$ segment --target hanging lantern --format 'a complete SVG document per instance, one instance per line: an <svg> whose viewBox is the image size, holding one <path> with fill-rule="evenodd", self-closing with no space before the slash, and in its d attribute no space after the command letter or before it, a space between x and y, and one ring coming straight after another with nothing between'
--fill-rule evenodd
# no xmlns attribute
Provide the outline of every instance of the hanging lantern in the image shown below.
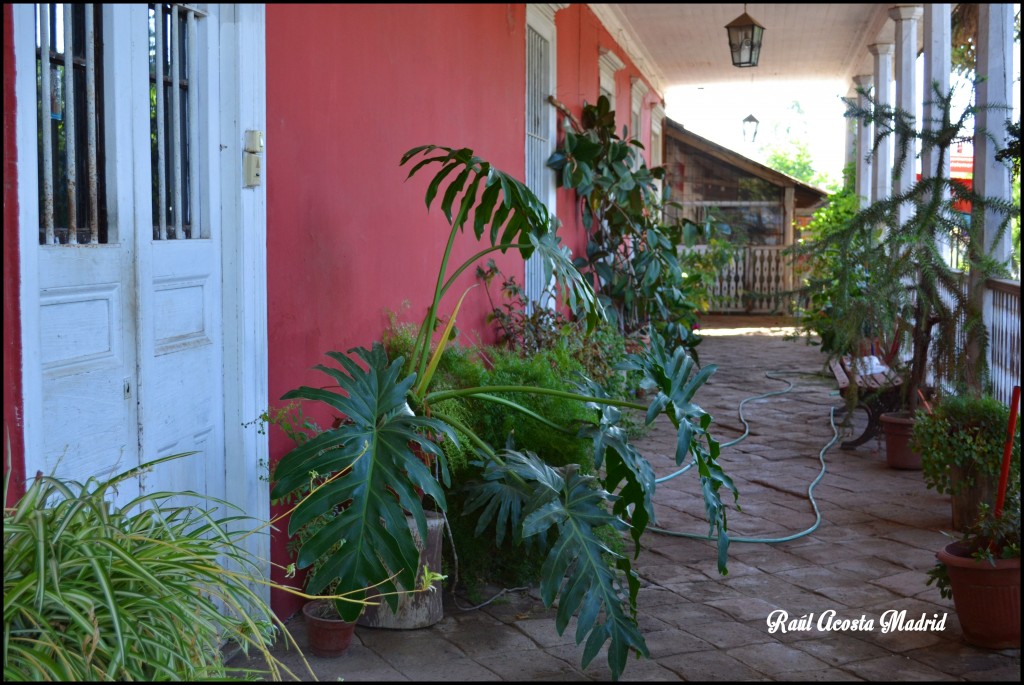
<svg viewBox="0 0 1024 685"><path fill-rule="evenodd" d="M746 142L753 143L756 139L759 125L759 121L752 113L743 119L743 125L742 123L744 140Z"/></svg>
<svg viewBox="0 0 1024 685"><path fill-rule="evenodd" d="M764 31L764 27L746 13L746 4L744 4L744 13L733 21L726 25L733 65L737 67L756 67L758 63Z"/></svg>

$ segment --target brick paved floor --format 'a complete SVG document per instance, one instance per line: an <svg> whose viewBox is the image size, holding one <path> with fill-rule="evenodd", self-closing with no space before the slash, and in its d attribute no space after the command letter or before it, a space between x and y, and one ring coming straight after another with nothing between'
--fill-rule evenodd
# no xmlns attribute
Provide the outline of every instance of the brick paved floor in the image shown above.
<svg viewBox="0 0 1024 685"><path fill-rule="evenodd" d="M925 488L920 472L891 470L885 465L884 446L873 440L854 450L840 450L837 443L824 452L825 473L810 493L820 512L820 522L807 491L823 470L819 452L832 440L831 409L842 405L830 376L820 375L823 359L817 348L784 339L783 320L771 317L706 317L705 340L698 349L702 364L716 363L718 370L695 399L715 417L714 433L723 444L735 441L749 424L749 435L723 449L720 461L738 486L742 511L729 514L733 539L770 539L776 542L734 542L730 548L728 577L717 574L713 544L695 537L707 532L696 475L691 471L659 484L654 500L659 528L667 533L651 532L634 567L643 580L638 600L640 624L652 657L629 662L622 680L861 680L872 681L941 680L1020 681L1020 650L981 650L964 644L953 606L924 582L951 521L949 499ZM544 608L535 590L508 594L478 610L462 612L446 592L445 618L433 627L410 631L359 628L348 652L338 659L307 658L319 680L430 681L609 680L604 650L585 669L580 667L581 646L574 645L572 624L561 637L554 631L554 611ZM839 619L874 621L872 630L769 632L767 617L782 610L791 620L812 614L812 624L829 611ZM659 424L638 444L661 478L674 472L672 426ZM882 613L906 610L908 617L947 616L943 631L883 633L879 627ZM302 620L294 617L287 625L302 646L305 638ZM279 653L298 674L304 672L298 654ZM788 389L787 393L761 398L759 394Z"/></svg>

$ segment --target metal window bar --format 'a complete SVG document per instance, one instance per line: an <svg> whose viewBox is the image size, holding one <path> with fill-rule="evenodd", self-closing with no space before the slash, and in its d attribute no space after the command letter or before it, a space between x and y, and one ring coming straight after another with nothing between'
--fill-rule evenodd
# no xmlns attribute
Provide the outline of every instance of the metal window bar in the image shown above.
<svg viewBox="0 0 1024 685"><path fill-rule="evenodd" d="M96 45L99 40L94 5L52 4L37 4L38 54L38 81L40 185L40 244L93 244L107 241L106 227L100 224L106 219L103 199L104 185L100 170L102 150L100 74ZM80 192L79 181L85 178L84 193Z"/></svg>
<svg viewBox="0 0 1024 685"><path fill-rule="evenodd" d="M164 4L157 4L154 8L155 53L154 60L154 84L156 108L155 114L156 124L156 166L154 172L157 178L157 193L156 218L158 231L156 239L168 239L167 212L167 180L164 171L166 167L165 114L164 68L165 62L164 33Z"/></svg>
<svg viewBox="0 0 1024 685"><path fill-rule="evenodd" d="M199 174L197 148L199 127L198 118L198 89L197 24L195 11L187 10L187 51L188 112L189 116L188 135L188 154L189 170L187 180L187 188L189 203L188 221L189 227L189 237L196 239L200 238L199 205L199 194L197 184Z"/></svg>
<svg viewBox="0 0 1024 685"><path fill-rule="evenodd" d="M95 47L94 34L94 13L92 5L87 5L85 11L86 89L87 123L87 179L89 198L89 215L88 219L89 237L88 244L98 243L99 214L98 209L97 131Z"/></svg>
<svg viewBox="0 0 1024 685"><path fill-rule="evenodd" d="M197 238L202 237L199 221L201 195L198 191L199 161L197 146L199 123L198 89L192 85L198 83L198 19L206 14L186 4L152 4L155 57L151 85L156 91L154 116L151 125L155 137L154 164L155 221L154 236L157 240Z"/></svg>
<svg viewBox="0 0 1024 685"><path fill-rule="evenodd" d="M64 107L65 125L68 210L68 244L77 244L77 181L75 119L74 109L75 105L74 89L73 6L66 2L63 6L64 24Z"/></svg>
<svg viewBox="0 0 1024 685"><path fill-rule="evenodd" d="M40 30L40 93L41 111L40 124L42 136L43 192L43 222L45 233L45 244L52 244L56 242L54 230L54 209L53 150L51 124L52 103L51 98L52 89L50 69L51 38L50 31L50 4L38 5Z"/></svg>

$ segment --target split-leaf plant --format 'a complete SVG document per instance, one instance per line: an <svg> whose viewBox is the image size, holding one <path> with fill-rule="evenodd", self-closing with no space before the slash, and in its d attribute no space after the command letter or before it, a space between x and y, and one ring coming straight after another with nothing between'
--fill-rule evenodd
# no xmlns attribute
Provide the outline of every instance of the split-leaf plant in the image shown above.
<svg viewBox="0 0 1024 685"><path fill-rule="evenodd" d="M318 517L343 508L299 547L297 567L314 569L306 587L312 595L335 582L339 593L377 585L382 593L413 586L418 555L406 518L407 512L425 539L424 502L446 511L445 489L450 485L448 464L435 439L465 436L479 455L480 481L470 499L482 529L495 521L500 536L540 543L549 551L541 583L542 600L549 606L558 601L556 627L561 633L575 614L577 644L586 640L582 660L587 665L607 641L610 674L620 676L630 653L649 654L636 622L636 596L640 584L628 557L612 552L596 532L603 527L629 532L638 555L641 536L653 516L654 473L648 462L630 443L617 423L621 407L645 411L648 424L663 413L677 430L676 463L692 458L697 463L711 535L717 539L719 572L725 573L728 543L726 511L719 489L737 491L718 463L719 445L709 432L712 418L693 401L697 391L716 369L711 365L698 370L692 357L680 346L668 347L654 334L649 350L630 356L625 365L643 373L652 387L650 404L607 397L597 386L582 378L577 392L529 386L493 386L432 389L432 380L466 292L450 310L441 308L460 274L494 253L518 250L524 259L538 254L546 269L545 283L554 278L562 305L594 326L603 314L602 306L557 235L557 220L524 184L490 165L470 150L428 145L409 150L400 165L411 164L410 177L426 169L436 170L425 191L428 210L437 199L450 227L432 299L408 358L389 359L382 344L327 355L339 365L315 367L333 379L336 388L299 387L283 397L324 402L345 418L282 456L273 473L272 497L279 499L304 490L313 472L322 478L336 473L294 509L289 525L290 535ZM597 475L584 475L572 465L553 469L538 454L490 445L456 417L444 414L440 404L451 397L493 402L559 430L575 430L593 440ZM593 419L582 426L560 426L507 397L528 393L565 397L591 406ZM455 240L468 229L483 247L459 266L450 263ZM413 447L434 457L433 473L416 455ZM341 607L343 618L355 619L359 612L351 603ZM444 330L435 335L444 311L449 312Z"/></svg>

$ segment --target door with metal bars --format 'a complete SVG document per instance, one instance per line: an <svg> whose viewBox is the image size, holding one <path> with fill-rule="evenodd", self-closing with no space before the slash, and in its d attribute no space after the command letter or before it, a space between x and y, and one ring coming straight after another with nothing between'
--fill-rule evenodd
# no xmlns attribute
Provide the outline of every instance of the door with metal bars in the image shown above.
<svg viewBox="0 0 1024 685"><path fill-rule="evenodd" d="M35 266L35 287L22 295L25 325L39 330L39 349L25 351L26 438L26 471L54 472L83 481L176 452L199 450L198 455L171 463L138 482L126 484L123 496L130 497L140 489L190 489L215 497L224 497L224 429L221 312L221 254L217 166L218 86L216 17L187 4L36 4L15 9L17 79L34 82L34 107L19 104L19 117L35 115L35 145L19 151L21 169L35 168L38 200L20 214L39 219L21 228L38 236L21 263Z"/></svg>

